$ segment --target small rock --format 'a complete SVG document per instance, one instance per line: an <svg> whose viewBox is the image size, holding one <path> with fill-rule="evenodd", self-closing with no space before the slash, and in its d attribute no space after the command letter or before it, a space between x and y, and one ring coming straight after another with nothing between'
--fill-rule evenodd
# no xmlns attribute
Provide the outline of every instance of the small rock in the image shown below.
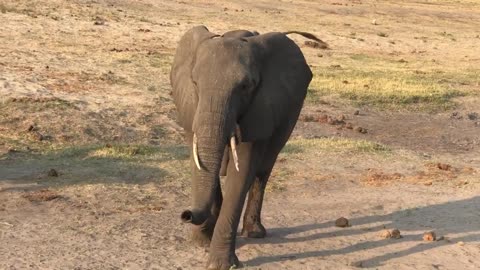
<svg viewBox="0 0 480 270"><path fill-rule="evenodd" d="M444 236L441 236L437 238L436 241L440 241L445 240Z"/></svg>
<svg viewBox="0 0 480 270"><path fill-rule="evenodd" d="M371 23L373 24L371 25L378 25L377 21L375 20L377 19L373 19Z"/></svg>
<svg viewBox="0 0 480 270"><path fill-rule="evenodd" d="M349 220L343 217L338 218L335 222L335 226L338 227L342 227L342 228L350 226L349 221Z"/></svg>
<svg viewBox="0 0 480 270"><path fill-rule="evenodd" d="M58 177L58 172L54 169L53 168L48 171L48 176L51 177Z"/></svg>
<svg viewBox="0 0 480 270"><path fill-rule="evenodd" d="M328 115L324 114L320 115L317 119L317 122L323 123L327 123L329 119Z"/></svg>
<svg viewBox="0 0 480 270"><path fill-rule="evenodd" d="M436 236L435 232L431 231L429 232L427 232L423 234L423 240L426 241L434 241L436 240Z"/></svg>
<svg viewBox="0 0 480 270"><path fill-rule="evenodd" d="M312 115L303 115L300 117L300 121L307 122L313 122L315 121L315 117Z"/></svg>
<svg viewBox="0 0 480 270"><path fill-rule="evenodd" d="M98 17L95 17L94 21L94 25L98 25L97 26L101 25L105 25L106 20L102 18L97 16Z"/></svg>
<svg viewBox="0 0 480 270"><path fill-rule="evenodd" d="M347 124L346 122L345 128L349 129L353 129L353 124L349 122Z"/></svg>
<svg viewBox="0 0 480 270"><path fill-rule="evenodd" d="M463 118L460 114L459 112L453 112L450 117L450 118L459 120Z"/></svg>
<svg viewBox="0 0 480 270"><path fill-rule="evenodd" d="M34 125L30 125L27 129L28 132L29 130L29 132L34 130L35 129Z"/></svg>
<svg viewBox="0 0 480 270"><path fill-rule="evenodd" d="M39 141L43 141L45 138L41 133L37 133L35 136L35 138Z"/></svg>
<svg viewBox="0 0 480 270"><path fill-rule="evenodd" d="M341 125L345 123L343 120L335 119L331 118L333 117L328 117L327 119L327 123L331 125Z"/></svg>
<svg viewBox="0 0 480 270"><path fill-rule="evenodd" d="M400 231L398 229L394 229L390 230L386 229L381 232L380 236L385 239L398 239L402 238Z"/></svg>
<svg viewBox="0 0 480 270"><path fill-rule="evenodd" d="M355 130L356 131L360 133L365 134L368 132L367 129L366 129L362 127L356 127Z"/></svg>
<svg viewBox="0 0 480 270"><path fill-rule="evenodd" d="M441 170L447 171L451 170L451 165L442 163L437 163L437 168Z"/></svg>
<svg viewBox="0 0 480 270"><path fill-rule="evenodd" d="M456 243L460 246L464 246L466 244L462 241L460 241Z"/></svg>
<svg viewBox="0 0 480 270"><path fill-rule="evenodd" d="M350 83L346 80L343 80L342 82L343 84L347 84Z"/></svg>
<svg viewBox="0 0 480 270"><path fill-rule="evenodd" d="M363 267L363 262L361 261L357 261L353 262L351 262L347 265L354 267L361 268Z"/></svg>
<svg viewBox="0 0 480 270"><path fill-rule="evenodd" d="M359 109L358 111L357 109L354 113L354 115L359 115L360 113Z"/></svg>
<svg viewBox="0 0 480 270"><path fill-rule="evenodd" d="M305 46L318 49L327 49L328 47L328 45L326 43L322 42L317 42L309 40L308 40L304 42Z"/></svg>
<svg viewBox="0 0 480 270"><path fill-rule="evenodd" d="M479 116L478 113L474 112L470 113L468 113L467 116L469 119L470 120L474 120L478 119Z"/></svg>

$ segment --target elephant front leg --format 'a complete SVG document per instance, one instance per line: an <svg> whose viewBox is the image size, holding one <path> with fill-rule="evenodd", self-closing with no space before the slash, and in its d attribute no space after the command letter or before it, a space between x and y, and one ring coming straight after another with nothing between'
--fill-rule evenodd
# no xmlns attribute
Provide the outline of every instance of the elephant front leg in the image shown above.
<svg viewBox="0 0 480 270"><path fill-rule="evenodd" d="M197 246L202 247L209 247L213 234L214 230L220 211L223 200L220 184L219 183L216 191L215 200L211 210L211 215L203 224L199 225L193 225L192 232L192 240Z"/></svg>
<svg viewBox="0 0 480 270"><path fill-rule="evenodd" d="M223 270L228 269L235 265L239 267L239 262L235 252L235 247L236 235L241 214L245 200L246 194L254 178L253 167L255 163L255 151L251 143L243 143L238 145L237 149L239 158L239 171L237 171L233 162L228 164L227 173L227 178L225 184L225 199L223 202L210 246L210 252L207 269Z"/></svg>

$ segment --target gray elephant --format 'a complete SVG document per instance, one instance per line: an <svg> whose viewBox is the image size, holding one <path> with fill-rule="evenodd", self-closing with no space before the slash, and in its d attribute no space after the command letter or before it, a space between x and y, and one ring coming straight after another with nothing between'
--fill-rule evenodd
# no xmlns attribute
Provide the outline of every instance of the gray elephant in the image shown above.
<svg viewBox="0 0 480 270"><path fill-rule="evenodd" d="M210 32L205 26L197 26L186 32L179 42L173 62L170 77L179 122L186 132L186 137L190 146L192 178L192 209L184 211L181 215L182 220L193 224L193 239L198 245L209 246L209 258L207 269L227 269L240 263L235 254L235 240L240 217L247 193L249 194L243 221L242 235L246 237L263 238L267 233L261 222L261 211L265 188L278 154L286 143L297 121L312 77L312 73L300 49L287 35L292 33L296 33L317 41L322 42L312 34L294 31L283 33L275 32L263 34L241 30L231 31L220 36ZM226 176L223 195L220 183L220 176Z"/></svg>

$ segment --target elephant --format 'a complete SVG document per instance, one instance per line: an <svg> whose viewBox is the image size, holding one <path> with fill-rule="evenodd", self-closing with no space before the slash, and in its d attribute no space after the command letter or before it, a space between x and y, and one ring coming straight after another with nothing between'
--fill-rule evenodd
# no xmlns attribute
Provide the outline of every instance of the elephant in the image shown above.
<svg viewBox="0 0 480 270"><path fill-rule="evenodd" d="M192 28L183 34L176 49L170 73L170 81L179 124L184 130L190 153L190 164L192 175L192 208L181 213L181 221L192 224L192 241L201 246L208 247L209 257L206 269L229 269L240 264L235 253L236 235L245 199L247 203L243 221L242 236L254 238L264 238L267 232L260 219L265 188L278 155L288 140L296 124L313 75L299 47L287 35L295 33L319 42L323 42L312 34L300 31L260 33L254 31L236 30L219 35L210 32L206 26L200 25ZM220 176L226 176L222 192Z"/></svg>

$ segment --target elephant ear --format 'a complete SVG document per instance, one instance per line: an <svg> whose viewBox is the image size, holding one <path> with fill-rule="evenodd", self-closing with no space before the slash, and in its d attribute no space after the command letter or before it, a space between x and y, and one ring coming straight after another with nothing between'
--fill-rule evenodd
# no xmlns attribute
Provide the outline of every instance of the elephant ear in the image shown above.
<svg viewBox="0 0 480 270"><path fill-rule="evenodd" d="M198 101L198 96L195 84L192 79L192 70L194 65L197 48L205 40L218 36L212 33L204 26L196 26L185 33L181 38L177 47L170 74L170 82L172 87L173 97L177 109L178 123L187 131L192 131L192 124Z"/></svg>
<svg viewBox="0 0 480 270"><path fill-rule="evenodd" d="M269 33L262 35L249 37L249 42L252 42L258 55L260 70L260 82L257 87L256 92L245 115L240 120L240 126L242 134L242 141L252 141L266 139L270 137L275 131L275 130L283 125L287 125L293 121L297 121L298 115L302 107L307 91L308 86L312 78L312 73L299 47L290 39L285 35L281 33Z"/></svg>

